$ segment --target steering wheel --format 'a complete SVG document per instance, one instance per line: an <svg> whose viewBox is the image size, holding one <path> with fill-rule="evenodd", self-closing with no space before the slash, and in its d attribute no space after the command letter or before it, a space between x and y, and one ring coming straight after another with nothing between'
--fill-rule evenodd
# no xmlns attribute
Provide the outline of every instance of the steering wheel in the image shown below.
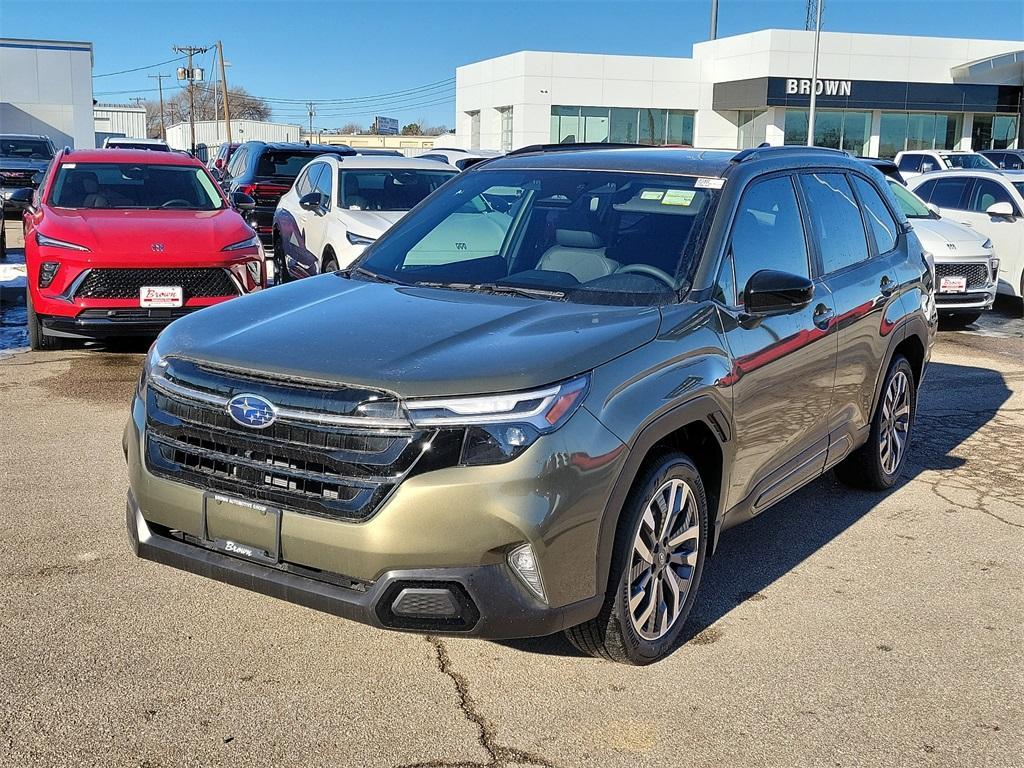
<svg viewBox="0 0 1024 768"><path fill-rule="evenodd" d="M178 198L180 199L172 199L167 201L161 205L161 208L179 207L187 207L191 206L191 202L187 200Z"/></svg>
<svg viewBox="0 0 1024 768"><path fill-rule="evenodd" d="M623 266L616 270L615 274L632 273L643 274L660 280L669 286L672 291L678 290L675 280L666 272L656 267L640 263L634 263Z"/></svg>

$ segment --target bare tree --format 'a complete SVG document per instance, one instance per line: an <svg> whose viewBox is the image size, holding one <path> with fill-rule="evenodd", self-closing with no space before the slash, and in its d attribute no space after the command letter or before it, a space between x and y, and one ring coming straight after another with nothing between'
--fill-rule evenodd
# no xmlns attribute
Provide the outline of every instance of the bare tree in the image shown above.
<svg viewBox="0 0 1024 768"><path fill-rule="evenodd" d="M268 103L258 97L250 95L243 87L230 87L227 94L232 119L265 120L271 116L271 109ZM208 85L196 85L195 100L195 120L223 119L223 105L219 88ZM167 126L188 121L189 99L187 89L183 89L165 101L165 118ZM160 105L158 101L146 101L145 105L147 112L147 134L152 137L160 137Z"/></svg>
<svg viewBox="0 0 1024 768"><path fill-rule="evenodd" d="M364 131L364 127L360 124L355 122L348 122L339 129L339 133L343 135L352 135L361 133Z"/></svg>

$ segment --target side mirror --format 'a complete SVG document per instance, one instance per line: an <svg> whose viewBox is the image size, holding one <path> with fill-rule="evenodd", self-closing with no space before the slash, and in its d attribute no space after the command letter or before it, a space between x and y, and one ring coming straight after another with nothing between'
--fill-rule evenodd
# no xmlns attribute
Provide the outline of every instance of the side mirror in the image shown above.
<svg viewBox="0 0 1024 768"><path fill-rule="evenodd" d="M814 292L813 284L809 278L795 274L773 270L760 270L751 276L743 292L743 302L745 311L751 315L765 315L782 314L806 307L812 300Z"/></svg>
<svg viewBox="0 0 1024 768"><path fill-rule="evenodd" d="M926 207L929 211L939 217L940 213L938 206L932 203L926 203Z"/></svg>
<svg viewBox="0 0 1024 768"><path fill-rule="evenodd" d="M299 206L306 210L318 210L321 206L321 193L317 192L310 192L299 199Z"/></svg>
<svg viewBox="0 0 1024 768"><path fill-rule="evenodd" d="M25 205L30 205L34 199L35 190L29 187L24 187L22 188L17 188L10 194L9 199L12 203L17 203Z"/></svg>
<svg viewBox="0 0 1024 768"><path fill-rule="evenodd" d="M922 162L920 169L920 173L927 173L935 171L936 167L934 163L928 162Z"/></svg>
<svg viewBox="0 0 1024 768"><path fill-rule="evenodd" d="M45 175L43 171L38 171L32 175L32 184L38 187L42 182Z"/></svg>
<svg viewBox="0 0 1024 768"><path fill-rule="evenodd" d="M219 170L223 168L224 164L224 162L222 158L217 158L214 164L215 168Z"/></svg>
<svg viewBox="0 0 1024 768"><path fill-rule="evenodd" d="M993 204L986 209L986 213L990 216L994 217L1013 218L1015 215L1012 203L1004 201L1002 202L998 202Z"/></svg>
<svg viewBox="0 0 1024 768"><path fill-rule="evenodd" d="M249 195L236 191L231 193L230 198L231 205L236 209L242 211L250 211L254 209L256 205L255 199Z"/></svg>

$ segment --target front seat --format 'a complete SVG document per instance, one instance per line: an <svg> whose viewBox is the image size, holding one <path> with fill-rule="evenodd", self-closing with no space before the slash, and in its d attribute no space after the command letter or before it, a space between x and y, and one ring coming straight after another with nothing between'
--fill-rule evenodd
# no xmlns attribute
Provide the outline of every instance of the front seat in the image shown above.
<svg viewBox="0 0 1024 768"><path fill-rule="evenodd" d="M100 193L96 174L91 172L83 172L81 182L85 192L85 196L83 202L83 207L88 208L104 208L108 207L108 201L106 197Z"/></svg>
<svg viewBox="0 0 1024 768"><path fill-rule="evenodd" d="M368 199L360 194L361 188L359 184L358 177L353 174L344 174L344 203L346 208L357 210L369 210L369 203Z"/></svg>
<svg viewBox="0 0 1024 768"><path fill-rule="evenodd" d="M587 230L563 229L555 229L556 244L543 253L536 269L568 273L582 283L612 274L620 267L620 263L606 257L603 242L599 235Z"/></svg>

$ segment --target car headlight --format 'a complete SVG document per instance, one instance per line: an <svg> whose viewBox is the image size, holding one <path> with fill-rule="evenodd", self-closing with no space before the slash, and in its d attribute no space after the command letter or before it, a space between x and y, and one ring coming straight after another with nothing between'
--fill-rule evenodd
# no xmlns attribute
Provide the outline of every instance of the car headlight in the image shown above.
<svg viewBox="0 0 1024 768"><path fill-rule="evenodd" d="M541 436L559 428L578 410L584 399L590 383L589 374L550 387L522 392L478 396L412 400L406 404L412 423L422 427L465 427L460 463L464 465L494 464L512 460L521 454Z"/></svg>
<svg viewBox="0 0 1024 768"><path fill-rule="evenodd" d="M261 243L259 236L255 234L246 239L223 247L221 251L233 251L254 248L260 249Z"/></svg>
<svg viewBox="0 0 1024 768"><path fill-rule="evenodd" d="M992 239L986 239L982 246L983 249L991 249L993 248L993 244L991 240Z"/></svg>
<svg viewBox="0 0 1024 768"><path fill-rule="evenodd" d="M346 232L346 237L349 243L353 245L370 245L375 242L375 238L372 238L355 234L351 232Z"/></svg>
<svg viewBox="0 0 1024 768"><path fill-rule="evenodd" d="M167 364L160 354L157 348L157 341L154 341L149 350L145 359L139 381L137 387L137 395L141 398L145 398L145 391L149 378L153 375L154 371L162 370Z"/></svg>
<svg viewBox="0 0 1024 768"><path fill-rule="evenodd" d="M65 249L79 251L88 252L90 249L84 246L66 241L61 240L44 235L36 231L36 242L38 246L45 246Z"/></svg>

